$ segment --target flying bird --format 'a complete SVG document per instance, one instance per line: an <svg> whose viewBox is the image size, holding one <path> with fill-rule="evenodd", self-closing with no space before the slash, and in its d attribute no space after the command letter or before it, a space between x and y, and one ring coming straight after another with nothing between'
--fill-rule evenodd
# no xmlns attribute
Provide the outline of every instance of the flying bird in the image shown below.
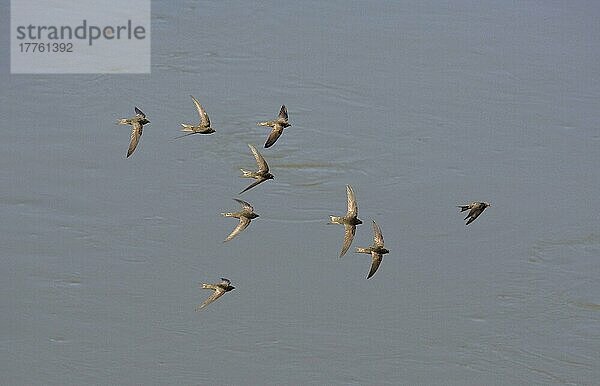
<svg viewBox="0 0 600 386"><path fill-rule="evenodd" d="M211 126L209 117L202 105L198 101L194 96L190 95L196 107L200 120L198 124L196 125L181 123L182 128L181 131L187 133L177 137L175 139L181 138L189 135L196 134L210 134L216 132Z"/></svg>
<svg viewBox="0 0 600 386"><path fill-rule="evenodd" d="M225 278L221 278L221 283L210 284L202 283L202 289L210 289L214 291L212 295L207 298L202 304L196 307L196 311L199 311L222 296L224 294L236 288L230 285L230 280Z"/></svg>
<svg viewBox="0 0 600 386"><path fill-rule="evenodd" d="M356 229L356 225L362 224L362 221L357 218L358 210L354 192L350 185L346 185L347 191L347 211L346 215L342 217L334 216L330 216L330 224L344 224L345 232L343 244L339 257L342 257L348 250L353 240Z"/></svg>
<svg viewBox="0 0 600 386"><path fill-rule="evenodd" d="M227 237L223 242L226 242L232 239L245 229L250 223L252 219L259 217L259 214L254 213L254 209L248 202L237 199L233 199L238 202L242 207L241 211L235 212L222 213L223 216L228 217L233 217L239 219L239 223Z"/></svg>
<svg viewBox="0 0 600 386"><path fill-rule="evenodd" d="M288 121L288 115L286 106L282 105L278 116L274 120L256 123L260 126L267 126L273 128L264 146L266 149L273 145L282 134L284 128L291 126Z"/></svg>
<svg viewBox="0 0 600 386"><path fill-rule="evenodd" d="M254 156L258 167L258 169L256 172L240 169L243 174L241 177L246 178L252 178L257 180L239 193L241 194L263 182L270 179L273 179L274 177L269 171L269 167L263 156L261 155L253 145L249 144L248 145Z"/></svg>
<svg viewBox="0 0 600 386"><path fill-rule="evenodd" d="M459 205L456 207L461 208L461 212L468 210L470 210L468 214L464 220L468 220L465 225L468 225L481 215L481 213L488 207L492 204L485 202L473 202L465 205Z"/></svg>
<svg viewBox="0 0 600 386"><path fill-rule="evenodd" d="M371 278L375 273L378 269L380 265L383 258L383 255L389 253L388 249L384 248L384 241L381 230L373 219L373 245L367 248L356 247L356 253L362 253L371 254L372 260L371 267L367 279Z"/></svg>
<svg viewBox="0 0 600 386"><path fill-rule="evenodd" d="M122 118L117 121L117 124L128 125L132 125L132 130L130 139L130 143L127 154L127 158L133 153L137 146L140 138L142 134L144 124L150 123L146 116L139 108L135 107L134 110L136 114L133 118Z"/></svg>

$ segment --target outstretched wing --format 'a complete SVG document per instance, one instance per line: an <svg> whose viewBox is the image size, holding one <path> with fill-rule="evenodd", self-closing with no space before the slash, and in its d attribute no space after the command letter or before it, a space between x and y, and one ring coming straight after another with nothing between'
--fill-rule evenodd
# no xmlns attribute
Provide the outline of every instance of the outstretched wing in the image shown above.
<svg viewBox="0 0 600 386"><path fill-rule="evenodd" d="M219 287L217 287L214 291L212 295L207 298L201 305L196 308L196 312L197 311L205 307L219 298L226 292L225 290Z"/></svg>
<svg viewBox="0 0 600 386"><path fill-rule="evenodd" d="M242 207L243 209L248 211L253 212L254 208L248 202L235 198L234 199L235 201L239 203Z"/></svg>
<svg viewBox="0 0 600 386"><path fill-rule="evenodd" d="M143 118L147 117L146 116L139 108L135 107L134 106L134 110L136 114L137 115Z"/></svg>
<svg viewBox="0 0 600 386"><path fill-rule="evenodd" d="M373 232L374 236L373 237L375 246L383 247L384 245L384 241L380 227L376 224L374 220L373 221Z"/></svg>
<svg viewBox="0 0 600 386"><path fill-rule="evenodd" d="M264 158L253 145L249 144L248 145L254 156L257 164L258 166L258 172L263 172L265 173L269 171L269 167Z"/></svg>
<svg viewBox="0 0 600 386"><path fill-rule="evenodd" d="M283 128L280 124L275 124L267 140L264 145L265 148L268 148L273 145L282 134L283 132Z"/></svg>
<svg viewBox="0 0 600 386"><path fill-rule="evenodd" d="M469 213L469 215L464 219L469 219L466 224L467 226L477 218L479 217L483 210L481 209L472 209Z"/></svg>
<svg viewBox="0 0 600 386"><path fill-rule="evenodd" d="M191 99L192 98L198 112L200 119L200 125L204 127L210 127L210 120L207 113L206 112L203 107L199 102L194 96L190 95Z"/></svg>
<svg viewBox="0 0 600 386"><path fill-rule="evenodd" d="M372 262L371 266L367 279L371 278L375 273L378 269L381 263L382 259L382 255L378 253L374 252L371 253L372 257Z"/></svg>
<svg viewBox="0 0 600 386"><path fill-rule="evenodd" d="M350 246L353 240L356 230L356 226L354 225L345 224L344 226L345 230L344 239L340 255L341 258L346 253Z"/></svg>
<svg viewBox="0 0 600 386"><path fill-rule="evenodd" d="M190 135L199 134L199 132L188 132L185 134L181 135L174 138L172 139L176 140L174 139L179 139Z"/></svg>
<svg viewBox="0 0 600 386"><path fill-rule="evenodd" d="M348 208L347 213L347 217L356 217L358 213L358 210L354 192L352 187L349 185L347 185L347 204Z"/></svg>
<svg viewBox="0 0 600 386"><path fill-rule="evenodd" d="M240 194L241 194L247 191L261 183L267 180L265 179L261 179L263 178L259 179L253 183L251 184L239 193Z"/></svg>
<svg viewBox="0 0 600 386"><path fill-rule="evenodd" d="M287 109L285 105L282 105L279 113L278 118L284 119L286 121L288 120L288 116Z"/></svg>
<svg viewBox="0 0 600 386"><path fill-rule="evenodd" d="M140 138L142 134L143 127L142 124L135 120L132 124L132 129L130 138L130 142L127 154L127 158L133 153L137 146Z"/></svg>
<svg viewBox="0 0 600 386"><path fill-rule="evenodd" d="M233 230L227 237L224 241L225 242L226 242L232 239L245 229L250 224L250 220L246 217L241 216L238 224Z"/></svg>

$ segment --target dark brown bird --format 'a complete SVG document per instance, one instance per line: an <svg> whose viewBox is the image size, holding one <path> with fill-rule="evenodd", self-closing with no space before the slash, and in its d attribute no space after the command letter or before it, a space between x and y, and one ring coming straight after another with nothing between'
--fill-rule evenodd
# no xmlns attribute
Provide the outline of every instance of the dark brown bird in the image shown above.
<svg viewBox="0 0 600 386"><path fill-rule="evenodd" d="M187 133L182 135L175 138L176 139L180 138L194 134L210 134L216 132L211 126L210 120L208 115L203 107L196 98L190 95L196 107L200 120L198 124L194 125L182 123L182 127L181 131Z"/></svg>
<svg viewBox="0 0 600 386"><path fill-rule="evenodd" d="M250 223L252 219L259 217L259 214L254 213L254 209L248 202L237 199L233 199L242 205L242 210L237 212L232 212L222 213L223 216L228 217L233 217L239 219L239 223L227 237L223 242L226 242L232 239L245 229Z"/></svg>
<svg viewBox="0 0 600 386"><path fill-rule="evenodd" d="M286 106L282 105L278 116L274 120L256 123L260 126L267 126L273 128L264 146L266 148L272 146L283 133L284 128L291 126L288 121L288 115Z"/></svg>
<svg viewBox="0 0 600 386"><path fill-rule="evenodd" d="M261 155L253 145L249 144L248 145L254 156L258 167L258 169L256 172L240 169L243 173L242 178L253 178L257 180L257 181L253 183L240 192L239 194L241 194L263 182L270 179L273 179L274 177L269 171L269 167L263 156Z"/></svg>
<svg viewBox="0 0 600 386"><path fill-rule="evenodd" d="M123 118L118 120L117 124L127 125L131 125L132 129L130 138L130 142L127 154L127 158L133 153L137 146L143 131L143 125L150 123L145 114L141 110L134 106L134 110L136 114L133 118Z"/></svg>
<svg viewBox="0 0 600 386"><path fill-rule="evenodd" d="M388 249L384 248L384 241L381 230L377 224L373 220L373 241L374 239L373 245L367 248L363 248L359 247L356 248L356 253L362 253L371 254L372 260L371 267L367 279L371 278L375 273L378 269L380 265L383 258L383 255L389 253Z"/></svg>
<svg viewBox="0 0 600 386"><path fill-rule="evenodd" d="M351 186L347 184L347 211L346 215L342 217L334 216L330 216L330 224L340 224L344 225L345 231L343 244L339 257L342 257L348 250L353 240L356 230L356 225L362 224L362 221L357 218L358 210L354 192Z"/></svg>
<svg viewBox="0 0 600 386"><path fill-rule="evenodd" d="M221 278L221 283L212 284L202 283L202 289L210 289L214 291L212 295L205 300L202 304L196 307L196 311L199 311L222 296L222 295L236 288L230 285L230 280L225 278Z"/></svg>
<svg viewBox="0 0 600 386"><path fill-rule="evenodd" d="M461 208L461 212L468 210L470 210L468 214L464 220L468 220L465 225L468 225L480 216L483 211L492 204L485 202L473 202L465 205L459 205L456 207Z"/></svg>

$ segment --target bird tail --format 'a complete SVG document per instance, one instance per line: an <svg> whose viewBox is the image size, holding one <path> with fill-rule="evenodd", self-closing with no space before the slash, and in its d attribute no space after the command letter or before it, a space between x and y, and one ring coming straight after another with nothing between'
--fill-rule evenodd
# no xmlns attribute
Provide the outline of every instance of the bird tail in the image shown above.
<svg viewBox="0 0 600 386"><path fill-rule="evenodd" d="M208 284L204 283L203 282L202 287L203 289L207 289L210 288Z"/></svg>
<svg viewBox="0 0 600 386"><path fill-rule="evenodd" d="M234 213L230 212L224 212L226 213L221 213L223 216L228 217L234 217Z"/></svg>
<svg viewBox="0 0 600 386"><path fill-rule="evenodd" d="M251 178L252 177L252 173L253 172L249 171L243 169L240 169L243 174L242 178L243 177L249 177Z"/></svg>
<svg viewBox="0 0 600 386"><path fill-rule="evenodd" d="M461 208L461 212L465 211L469 209L469 205L459 205L456 207Z"/></svg>
<svg viewBox="0 0 600 386"><path fill-rule="evenodd" d="M329 224L342 224L342 222L343 218L341 217L334 216L330 216L330 220Z"/></svg>
<svg viewBox="0 0 600 386"><path fill-rule="evenodd" d="M131 120L126 118L121 118L116 121L116 124L126 125L131 123Z"/></svg>
<svg viewBox="0 0 600 386"><path fill-rule="evenodd" d="M369 254L372 252L367 248L356 247L356 251L354 252L359 253L365 253Z"/></svg>
<svg viewBox="0 0 600 386"><path fill-rule="evenodd" d="M263 122L258 122L257 125L260 126L269 126L269 122L267 121Z"/></svg>

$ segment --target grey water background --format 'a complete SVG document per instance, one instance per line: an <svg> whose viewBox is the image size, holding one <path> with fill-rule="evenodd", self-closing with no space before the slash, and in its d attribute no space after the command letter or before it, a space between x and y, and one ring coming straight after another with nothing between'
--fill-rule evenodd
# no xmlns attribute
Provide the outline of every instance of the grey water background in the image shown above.
<svg viewBox="0 0 600 386"><path fill-rule="evenodd" d="M9 57L2 55L0 170L0 372L3 384L233 384L238 385L291 384L382 385L597 384L600 377L600 211L598 206L600 146L600 8L596 2L568 1L487 2L461 1L248 3L183 1L176 4L152 2L152 75L9 75ZM276 177L243 195L261 216L233 242L221 243L236 223L219 213L238 208L232 198L250 181L239 178L239 168L255 167L246 143L262 146L269 131L255 123L275 116L281 104L287 104L292 125L272 148L262 151ZM371 218L381 226L389 252L373 279L365 280L371 258L350 252L338 259L344 229L326 223L329 215L345 212L345 183L354 186L363 224L358 227L353 247L372 243ZM190 93L206 107L217 133L174 141L180 123L197 120ZM151 119L132 158L125 160L130 128L113 124L117 118L131 116L136 105ZM222 277L230 278L236 288L198 314L193 309L211 293L198 286ZM455 205L477 199L493 204L467 228ZM3 34L8 34L8 4L2 4Z"/></svg>

